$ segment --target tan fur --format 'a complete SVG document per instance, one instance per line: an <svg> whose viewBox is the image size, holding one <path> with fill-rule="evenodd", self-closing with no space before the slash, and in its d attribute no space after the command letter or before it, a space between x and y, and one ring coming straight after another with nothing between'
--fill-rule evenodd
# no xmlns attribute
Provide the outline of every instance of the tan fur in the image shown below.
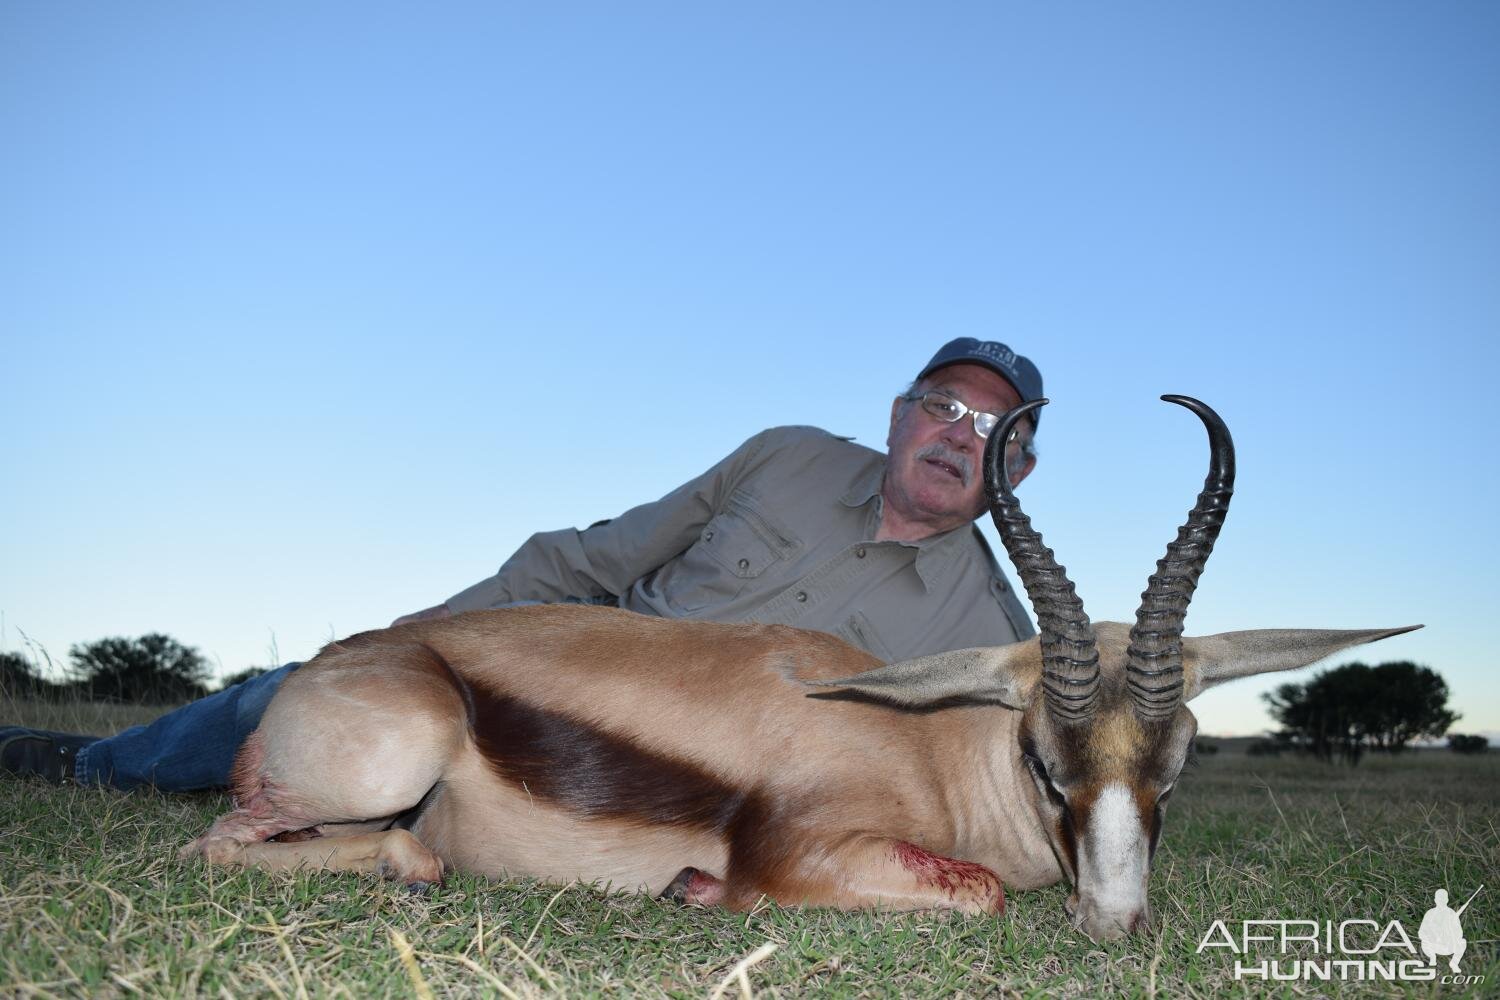
<svg viewBox="0 0 1500 1000"><path fill-rule="evenodd" d="M1163 795L1175 784L1197 726L1184 704L1167 718L1144 722L1133 709L1124 679L1128 626L1096 622L1101 684L1095 714L1083 723L1054 719L1036 693L1042 666L1038 643L955 651L888 666L828 635L783 627L670 621L588 606L535 606L418 622L337 642L285 681L235 764L236 808L181 852L219 863L382 872L421 883L449 867L658 892L695 868L684 897L745 909L761 898L842 907L945 908L994 913L1003 903L1001 880L1023 890L1074 877L1069 909L1084 931L1102 939L1150 925L1145 879ZM553 725L595 742L615 767L672 776L677 785L641 784L669 797L675 788L740 804L720 816L653 820L652 802L616 802L596 814L565 804L568 775L532 760L557 799L539 799L521 779L504 778L503 726ZM1182 640L1189 692L1254 671L1287 669L1402 630L1245 632ZM492 712L483 749L470 725L465 689ZM414 830L374 833L422 802ZM1021 761L1022 748L1040 759L1046 778ZM283 833L301 843L265 843Z"/></svg>
<svg viewBox="0 0 1500 1000"><path fill-rule="evenodd" d="M273 871L294 871L306 869L338 870L380 875L411 884L436 882L443 876L443 861L409 832L400 829L356 835L313 839L289 843L248 843L226 836L195 842L195 852L212 864L253 867Z"/></svg>
<svg viewBox="0 0 1500 1000"><path fill-rule="evenodd" d="M1142 722L1127 706L1115 705L1108 711L1102 711L1094 721L1088 747L1100 781L1120 780L1129 781L1139 769L1135 764L1141 759L1147 740Z"/></svg>
<svg viewBox="0 0 1500 1000"><path fill-rule="evenodd" d="M465 725L463 705L432 663L433 653L471 684L573 717L655 754L689 762L731 786L753 788L787 813L766 835L767 861L758 885L731 885L726 905L749 907L762 893L787 901L840 906L996 908L1001 879L1029 887L1058 879L1040 823L1012 775L995 778L995 767L1011 770L1018 713L1000 706L968 706L939 713L912 713L867 701L813 697L803 682L855 674L880 664L868 655L824 634L774 626L671 622L605 609L541 605L416 623L336 643L285 681L256 732L255 792L182 853L234 864L372 870L371 847L332 851L330 841L255 845L283 830L396 815L443 782L411 832L449 866L496 875L526 875L658 892L686 866L724 875L729 851L723 838L701 830L578 817L500 780L479 754ZM879 859L890 850L873 842L912 842L935 854L976 862L998 875L994 885L957 893L928 888Z"/></svg>

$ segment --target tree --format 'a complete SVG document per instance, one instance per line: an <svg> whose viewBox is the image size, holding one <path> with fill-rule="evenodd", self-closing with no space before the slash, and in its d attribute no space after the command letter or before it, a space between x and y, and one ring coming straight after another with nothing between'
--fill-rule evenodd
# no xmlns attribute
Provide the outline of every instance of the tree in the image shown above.
<svg viewBox="0 0 1500 1000"><path fill-rule="evenodd" d="M1257 738L1247 746L1246 753L1250 756L1279 756L1285 747L1275 740L1264 738Z"/></svg>
<svg viewBox="0 0 1500 1000"><path fill-rule="evenodd" d="M1488 752L1489 742L1487 738L1481 735L1469 734L1449 734L1448 739L1448 750L1462 754L1476 754Z"/></svg>
<svg viewBox="0 0 1500 1000"><path fill-rule="evenodd" d="M42 699L50 697L56 692L56 685L46 680L26 658L18 653L10 651L0 652L0 691L11 697L33 699Z"/></svg>
<svg viewBox="0 0 1500 1000"><path fill-rule="evenodd" d="M1335 754L1354 765L1367 748L1399 753L1411 740L1424 736L1440 737L1459 716L1446 707L1448 692L1445 681L1434 670L1401 660L1372 667L1357 661L1319 674L1304 684L1286 683L1264 697L1272 715L1283 727L1279 737L1328 761Z"/></svg>
<svg viewBox="0 0 1500 1000"><path fill-rule="evenodd" d="M1374 684L1370 734L1375 747L1390 752L1401 752L1410 741L1423 737L1440 737L1460 716L1447 708L1448 688L1442 677L1434 671L1407 661L1381 663L1371 671Z"/></svg>
<svg viewBox="0 0 1500 1000"><path fill-rule="evenodd" d="M84 696L97 700L162 703L189 700L207 694L208 663L198 651L164 634L152 633L133 639L115 637L72 646L69 652L75 684Z"/></svg>

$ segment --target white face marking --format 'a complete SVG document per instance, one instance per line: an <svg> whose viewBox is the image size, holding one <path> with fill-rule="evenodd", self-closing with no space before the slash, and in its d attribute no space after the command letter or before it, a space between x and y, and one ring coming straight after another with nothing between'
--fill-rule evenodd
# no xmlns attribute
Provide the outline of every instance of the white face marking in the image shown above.
<svg viewBox="0 0 1500 1000"><path fill-rule="evenodd" d="M1134 795L1123 784L1113 783L1104 788L1093 805L1086 834L1080 847L1079 890L1101 912L1113 915L1133 914L1145 907L1149 838L1148 831L1143 828Z"/></svg>

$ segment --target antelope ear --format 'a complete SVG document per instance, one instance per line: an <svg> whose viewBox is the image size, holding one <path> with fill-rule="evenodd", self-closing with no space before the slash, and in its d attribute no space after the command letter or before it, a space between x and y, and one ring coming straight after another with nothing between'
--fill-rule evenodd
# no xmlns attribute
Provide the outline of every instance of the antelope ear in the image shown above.
<svg viewBox="0 0 1500 1000"><path fill-rule="evenodd" d="M879 667L847 678L804 682L811 686L844 689L903 706L921 707L952 699L961 699L994 702L1019 710L1026 709L1041 674L1040 647L1035 639L1003 646L962 649L917 658Z"/></svg>
<svg viewBox="0 0 1500 1000"><path fill-rule="evenodd" d="M1387 629L1346 630L1295 629L1239 631L1199 637L1184 637L1182 641L1185 682L1184 699L1190 700L1208 688L1244 676L1295 669L1310 664L1348 648L1412 631L1424 626L1414 625Z"/></svg>

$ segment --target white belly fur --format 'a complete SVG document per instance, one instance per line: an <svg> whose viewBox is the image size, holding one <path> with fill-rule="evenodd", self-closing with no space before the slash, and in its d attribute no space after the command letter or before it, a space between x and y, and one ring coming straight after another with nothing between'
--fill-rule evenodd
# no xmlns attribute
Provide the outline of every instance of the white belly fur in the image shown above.
<svg viewBox="0 0 1500 1000"><path fill-rule="evenodd" d="M694 867L722 878L726 873L728 853L723 837L697 827L660 826L626 819L585 819L515 788L495 775L475 751L445 773L445 787L423 813L412 832L454 868L492 876L527 876L560 883L579 881L613 889L660 893L684 867Z"/></svg>

